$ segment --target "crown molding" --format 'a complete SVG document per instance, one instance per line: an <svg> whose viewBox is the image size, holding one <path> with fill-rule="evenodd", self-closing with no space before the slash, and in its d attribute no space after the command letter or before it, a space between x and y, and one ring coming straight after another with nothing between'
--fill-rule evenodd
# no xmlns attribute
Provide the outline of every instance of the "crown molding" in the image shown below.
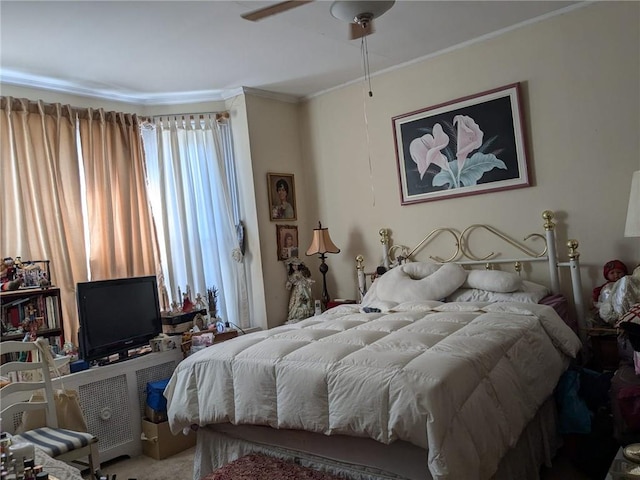
<svg viewBox="0 0 640 480"><path fill-rule="evenodd" d="M241 92L247 95L251 95L284 102L291 103L299 103L301 100L301 98L293 95L286 94L248 87L241 87Z"/></svg>
<svg viewBox="0 0 640 480"><path fill-rule="evenodd" d="M21 73L13 70L3 69L0 75L0 82L5 84L58 92L80 96L107 100L142 106L153 106L186 104L213 101L224 101L242 94L247 94L292 103L299 103L299 97L247 87L241 87L224 90L210 90L186 92L172 92L153 94L112 90L86 87L76 83L53 78Z"/></svg>

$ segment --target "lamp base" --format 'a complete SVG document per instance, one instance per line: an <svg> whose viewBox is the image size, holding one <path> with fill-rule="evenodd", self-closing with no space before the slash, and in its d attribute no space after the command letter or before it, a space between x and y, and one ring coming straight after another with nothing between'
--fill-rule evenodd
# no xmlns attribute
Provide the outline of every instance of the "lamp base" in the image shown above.
<svg viewBox="0 0 640 480"><path fill-rule="evenodd" d="M329 301L329 296L326 284L326 274L328 271L328 266L325 262L326 256L322 253L320 257L321 259L321 263L319 269L322 275L323 281L323 287L321 299L323 305L323 309L326 309Z"/></svg>

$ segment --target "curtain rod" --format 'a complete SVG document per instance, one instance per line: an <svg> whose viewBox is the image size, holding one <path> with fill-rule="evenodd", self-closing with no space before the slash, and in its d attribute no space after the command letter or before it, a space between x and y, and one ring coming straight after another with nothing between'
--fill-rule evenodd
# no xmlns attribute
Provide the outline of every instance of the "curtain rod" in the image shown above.
<svg viewBox="0 0 640 480"><path fill-rule="evenodd" d="M175 116L187 116L191 119L200 118L204 118L205 115L215 115L216 120L223 119L228 119L230 115L228 111L222 111L220 112L207 112L185 113L171 113L154 115L150 118L166 117Z"/></svg>

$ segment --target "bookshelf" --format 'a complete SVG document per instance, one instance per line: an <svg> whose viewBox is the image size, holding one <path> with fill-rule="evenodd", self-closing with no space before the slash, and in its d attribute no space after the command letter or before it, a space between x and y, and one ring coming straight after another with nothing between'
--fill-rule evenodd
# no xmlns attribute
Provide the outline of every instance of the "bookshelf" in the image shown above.
<svg viewBox="0 0 640 480"><path fill-rule="evenodd" d="M56 287L43 288L29 288L0 292L0 319L2 323L2 329L0 337L0 341L13 340L22 340L25 334L25 330L17 330L27 321L32 321L38 337L46 337L52 345L57 345L60 349L64 343L62 325L62 312L60 298L60 289Z"/></svg>

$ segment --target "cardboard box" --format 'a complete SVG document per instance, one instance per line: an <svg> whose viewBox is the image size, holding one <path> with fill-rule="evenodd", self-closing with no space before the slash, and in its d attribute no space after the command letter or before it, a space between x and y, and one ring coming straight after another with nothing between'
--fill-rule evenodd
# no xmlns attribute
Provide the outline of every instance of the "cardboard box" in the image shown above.
<svg viewBox="0 0 640 480"><path fill-rule="evenodd" d="M176 454L189 448L196 444L196 433L191 430L187 436L181 433L174 436L171 432L167 421L160 423L154 423L146 419L142 419L142 441L143 453L148 456L157 460L161 460Z"/></svg>
<svg viewBox="0 0 640 480"><path fill-rule="evenodd" d="M152 408L148 405L145 405L145 416L147 420L157 424L158 423L166 422L168 419L167 412L166 410L162 411L157 411Z"/></svg>

